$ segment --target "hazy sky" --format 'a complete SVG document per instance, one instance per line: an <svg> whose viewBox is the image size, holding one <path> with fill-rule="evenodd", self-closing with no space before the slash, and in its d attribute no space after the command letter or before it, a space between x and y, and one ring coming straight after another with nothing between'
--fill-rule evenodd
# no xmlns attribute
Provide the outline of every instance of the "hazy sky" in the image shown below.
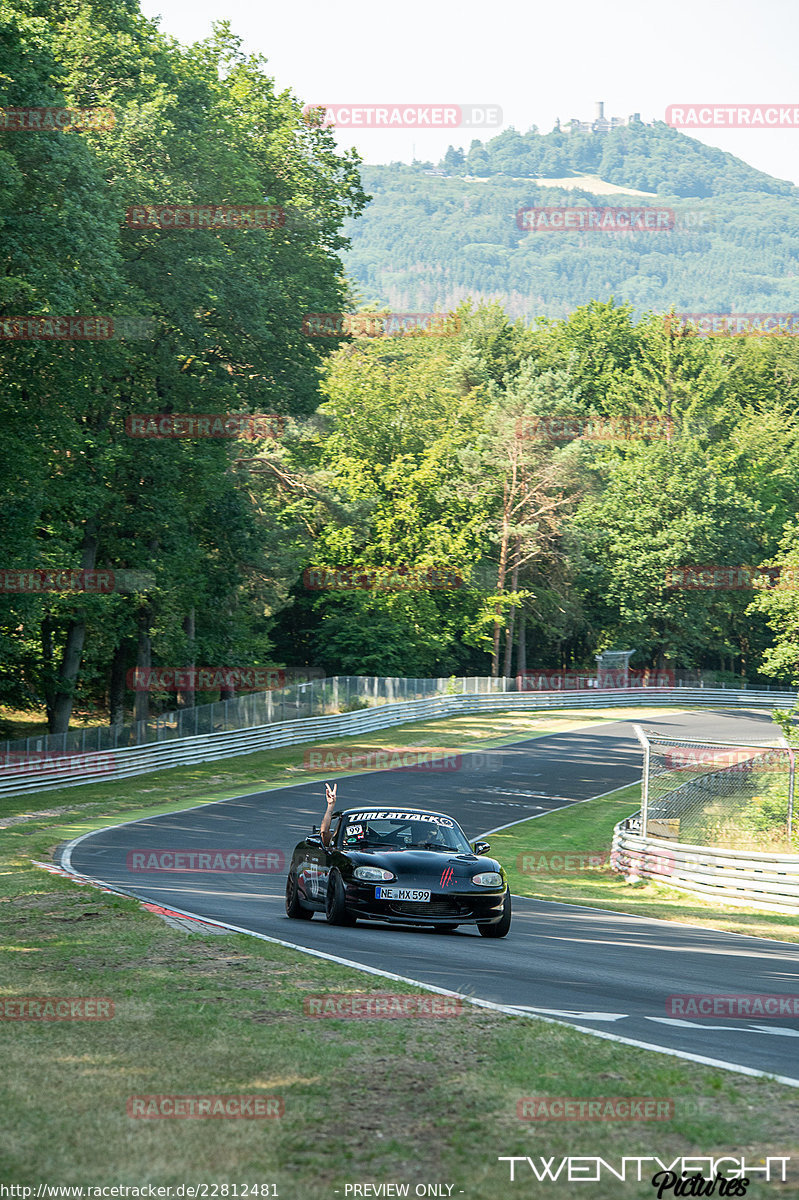
<svg viewBox="0 0 799 1200"><path fill-rule="evenodd" d="M161 16L161 28L186 43L207 37L214 20L226 15L247 50L265 55L278 90L289 89L305 103L489 103L502 106L503 124L524 132L533 124L548 133L556 117L590 119L596 100L605 100L605 115L627 116L638 110L643 120L664 119L666 106L682 102L799 104L799 3L795 0L725 0L661 0L656 4L627 0L571 0L542 4L539 0L443 3L426 0L403 0L400 4L306 0L296 5L229 0L223 10L215 0L144 0L142 7L147 17ZM356 146L368 163L440 158L450 142L468 149L472 137L499 132L390 130L380 131L339 130L339 146ZM717 130L691 134L734 154L767 173L799 183L799 128L776 130Z"/></svg>

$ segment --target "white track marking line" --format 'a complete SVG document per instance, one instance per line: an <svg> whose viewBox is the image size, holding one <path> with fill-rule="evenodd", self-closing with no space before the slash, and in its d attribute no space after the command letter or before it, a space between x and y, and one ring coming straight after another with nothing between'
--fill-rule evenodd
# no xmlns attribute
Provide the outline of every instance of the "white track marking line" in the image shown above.
<svg viewBox="0 0 799 1200"><path fill-rule="evenodd" d="M413 985L427 991L460 999L474 1006L518 1017L528 1016L513 1006L500 1004L434 985L301 945L171 906L170 910L184 916L288 948L365 973ZM778 1075L743 1065L637 1040L546 1016L528 1014L529 1018L574 1029L589 1036L622 1044L748 1076L766 1078L799 1089L799 1078ZM103 882L75 872L70 865L69 869L79 880L101 887L107 887ZM66 846L64 853L71 855L71 848L90 834L85 834ZM146 899L135 895L138 900Z"/></svg>
<svg viewBox="0 0 799 1200"><path fill-rule="evenodd" d="M515 1005L514 1008L520 1013L527 1015L535 1015L542 1014L572 1018L587 1019L601 1021L615 1021L628 1018L631 1014L623 1013L559 1010L526 1005Z"/></svg>
<svg viewBox="0 0 799 1200"><path fill-rule="evenodd" d="M646 1016L643 1019L666 1025L698 1029L728 1031L743 1033L757 1032L788 1037L799 1037L799 1029L792 1029L778 1026L746 1025L731 1026L725 1025L713 1025L681 1019Z"/></svg>

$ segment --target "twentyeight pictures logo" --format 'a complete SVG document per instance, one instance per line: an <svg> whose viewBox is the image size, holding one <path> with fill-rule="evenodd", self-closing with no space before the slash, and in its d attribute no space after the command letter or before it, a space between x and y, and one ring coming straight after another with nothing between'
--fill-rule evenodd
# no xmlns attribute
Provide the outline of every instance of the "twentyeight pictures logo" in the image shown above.
<svg viewBox="0 0 799 1200"><path fill-rule="evenodd" d="M494 104L451 104L343 103L339 104L325 103L306 106L303 111L307 123L315 125L367 129L395 129L492 128L502 125L502 108Z"/></svg>

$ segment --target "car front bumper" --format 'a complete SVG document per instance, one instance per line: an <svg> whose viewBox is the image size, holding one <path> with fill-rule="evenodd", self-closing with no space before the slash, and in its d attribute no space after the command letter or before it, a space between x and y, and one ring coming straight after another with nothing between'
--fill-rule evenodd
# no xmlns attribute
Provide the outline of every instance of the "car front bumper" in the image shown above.
<svg viewBox="0 0 799 1200"><path fill-rule="evenodd" d="M488 890L484 892L442 892L431 889L430 901L409 901L376 899L374 884L350 883L346 888L346 903L351 912L359 917L396 923L425 925L483 923L492 924L501 920L503 913L503 904L506 891ZM407 884L403 882L402 886L425 887L419 883Z"/></svg>

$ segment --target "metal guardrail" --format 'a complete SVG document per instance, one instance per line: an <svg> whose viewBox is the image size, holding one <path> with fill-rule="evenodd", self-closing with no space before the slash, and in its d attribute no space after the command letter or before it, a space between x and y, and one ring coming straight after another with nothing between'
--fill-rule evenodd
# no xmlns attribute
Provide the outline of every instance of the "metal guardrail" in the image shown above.
<svg viewBox="0 0 799 1200"><path fill-rule="evenodd" d="M9 796L125 778L173 767L217 760L274 748L363 733L420 720L481 711L545 711L580 708L613 708L645 705L687 707L770 707L777 703L795 704L795 692L784 692L677 687L671 688L596 689L567 692L507 692L447 694L347 713L272 723L252 728L170 740L95 754L68 754L62 758L6 765L0 775L0 794Z"/></svg>
<svg viewBox="0 0 799 1200"><path fill-rule="evenodd" d="M718 849L644 836L626 827L628 822L622 821L614 829L611 861L615 870L638 875L696 895L719 899L728 905L791 914L799 914L799 855L765 855L761 852Z"/></svg>
<svg viewBox="0 0 799 1200"><path fill-rule="evenodd" d="M126 725L97 725L74 728L59 734L37 733L27 738L0 740L0 764L31 754L43 759L70 755L107 753L152 743L260 727L266 724L335 714L388 703L399 703L449 693L452 687L452 678L426 678L351 676L334 676L303 681L259 692L247 692L234 699L183 707ZM457 681L457 692L491 692L513 690L514 680L510 678L464 677Z"/></svg>

